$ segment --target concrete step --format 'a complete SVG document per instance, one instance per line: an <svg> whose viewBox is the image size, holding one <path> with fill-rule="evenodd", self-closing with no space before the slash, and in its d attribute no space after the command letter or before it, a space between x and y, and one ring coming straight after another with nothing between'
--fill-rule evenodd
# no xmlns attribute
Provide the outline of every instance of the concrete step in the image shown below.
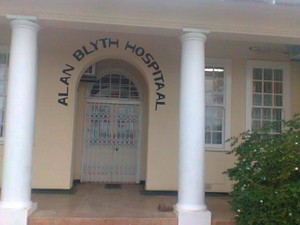
<svg viewBox="0 0 300 225"><path fill-rule="evenodd" d="M177 225L177 219L175 218L139 218L121 219L123 218L117 219L110 219L112 218L107 219L101 218L102 219L96 218L53 218L49 219L45 218L44 219L40 218L39 219L33 218L35 219L29 219L29 221L28 225Z"/></svg>
<svg viewBox="0 0 300 225"><path fill-rule="evenodd" d="M128 219L124 218L106 218L108 219L102 218L29 218L28 225L177 225L177 219L175 218L132 218ZM235 225L234 221L232 220L227 220L213 219L211 225Z"/></svg>

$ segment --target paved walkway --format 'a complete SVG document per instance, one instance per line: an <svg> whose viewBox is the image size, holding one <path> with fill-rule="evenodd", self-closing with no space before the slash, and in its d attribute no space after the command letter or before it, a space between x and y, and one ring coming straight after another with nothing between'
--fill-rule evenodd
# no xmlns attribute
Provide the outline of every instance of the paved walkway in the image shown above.
<svg viewBox="0 0 300 225"><path fill-rule="evenodd" d="M86 223L46 223L46 220L57 220L65 218L81 220L100 218L104 219L144 219L148 218L165 219L161 224L173 224L177 222L175 213L173 211L163 212L158 210L158 205L161 204L168 206L172 206L176 204L177 200L177 196L173 195L147 195L141 194L141 185L122 185L122 189L106 189L103 184L94 184L86 183L77 185L77 191L73 194L33 194L32 198L34 202L38 202L38 210L30 216L30 224L88 224ZM230 222L221 224L232 224L233 215L228 204L230 198L226 196L207 196L206 203L212 214L214 221L225 221ZM90 224L99 224L91 222ZM222 223L213 223L217 225ZM35 221L40 223L32 223ZM130 224L136 224L131 222Z"/></svg>

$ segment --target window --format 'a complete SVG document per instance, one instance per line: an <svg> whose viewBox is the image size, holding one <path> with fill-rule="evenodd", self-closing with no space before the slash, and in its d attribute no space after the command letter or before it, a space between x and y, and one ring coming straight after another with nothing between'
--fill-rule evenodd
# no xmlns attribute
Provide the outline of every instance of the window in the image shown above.
<svg viewBox="0 0 300 225"><path fill-rule="evenodd" d="M266 123L283 119L289 115L290 87L289 68L288 63L280 62L249 61L247 63L247 92L246 127L249 130L256 130L260 128ZM280 126L271 132L277 133L281 131Z"/></svg>
<svg viewBox="0 0 300 225"><path fill-rule="evenodd" d="M208 59L206 64L205 71L205 102L206 106L205 111L205 143L207 149L216 150L229 150L229 146L225 142L230 136L230 111L231 69L231 62L228 60L218 60Z"/></svg>
<svg viewBox="0 0 300 225"><path fill-rule="evenodd" d="M5 118L4 114L5 112L6 92L7 81L8 61L8 50L6 47L0 46L0 139L2 139L4 135L4 129L5 123L4 118Z"/></svg>
<svg viewBox="0 0 300 225"><path fill-rule="evenodd" d="M90 97L98 97L112 99L125 99L138 100L139 96L138 91L134 83L125 76L121 75L118 73L111 73L102 77L97 81L94 84L90 92Z"/></svg>

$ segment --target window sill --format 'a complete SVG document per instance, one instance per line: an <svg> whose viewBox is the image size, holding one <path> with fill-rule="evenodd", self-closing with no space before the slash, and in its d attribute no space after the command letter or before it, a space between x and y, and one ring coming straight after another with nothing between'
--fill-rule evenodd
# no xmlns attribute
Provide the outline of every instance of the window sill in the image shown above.
<svg viewBox="0 0 300 225"><path fill-rule="evenodd" d="M206 145L205 147L205 151L212 152L229 152L230 150L230 148L226 146L222 145Z"/></svg>

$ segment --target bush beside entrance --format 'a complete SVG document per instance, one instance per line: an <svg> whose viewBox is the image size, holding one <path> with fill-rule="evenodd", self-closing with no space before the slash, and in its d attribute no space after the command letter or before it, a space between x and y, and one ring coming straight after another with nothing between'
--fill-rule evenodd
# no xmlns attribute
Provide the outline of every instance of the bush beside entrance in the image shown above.
<svg viewBox="0 0 300 225"><path fill-rule="evenodd" d="M231 205L236 215L236 225L300 225L300 116L296 115L292 120L276 122L268 124L259 130L252 132L246 132L241 134L237 137L231 139L233 148L231 153L236 155L238 160L234 168L228 169L226 172L231 180L235 182L231 194L232 198ZM281 129L281 133L274 133L277 129Z"/></svg>

